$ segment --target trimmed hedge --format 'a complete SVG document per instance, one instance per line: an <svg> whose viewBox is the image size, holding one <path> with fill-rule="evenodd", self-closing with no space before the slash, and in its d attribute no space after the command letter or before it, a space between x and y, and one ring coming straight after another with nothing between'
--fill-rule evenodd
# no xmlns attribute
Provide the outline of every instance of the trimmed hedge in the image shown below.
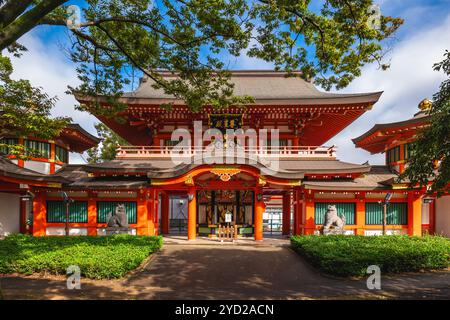
<svg viewBox="0 0 450 320"><path fill-rule="evenodd" d="M326 236L297 236L291 237L291 245L294 250L303 256L322 272L337 276L366 276L367 267L371 265L378 265L382 272L389 273L412 272L424 270L442 269L450 266L450 239L436 236L413 237L405 236L359 236L330 235Z"/></svg>
<svg viewBox="0 0 450 320"><path fill-rule="evenodd" d="M80 267L82 276L95 279L114 278L120 278L130 271L136 268L151 254L162 247L162 237L135 236L127 235L102 236L59 237L36 237L21 235L12 235L0 242L0 274L12 273L31 274L37 272L46 272L58 275L66 274L67 266L76 265Z"/></svg>

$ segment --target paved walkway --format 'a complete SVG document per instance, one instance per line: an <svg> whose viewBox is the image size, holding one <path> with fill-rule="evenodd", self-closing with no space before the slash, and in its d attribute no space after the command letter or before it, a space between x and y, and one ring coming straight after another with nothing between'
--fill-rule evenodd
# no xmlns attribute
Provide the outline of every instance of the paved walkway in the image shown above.
<svg viewBox="0 0 450 320"><path fill-rule="evenodd" d="M64 277L38 277L8 276L0 278L0 282L5 298L38 299L213 299L358 299L412 298L450 299L450 272L437 272L387 277L382 277L382 290L367 290L365 280L338 279L321 275L288 247L286 240L272 239L257 244L244 242L220 244L205 240L200 240L193 244L181 239L166 239L166 243L162 251L154 255L146 266L122 280L94 280L82 279L82 290L66 290Z"/></svg>

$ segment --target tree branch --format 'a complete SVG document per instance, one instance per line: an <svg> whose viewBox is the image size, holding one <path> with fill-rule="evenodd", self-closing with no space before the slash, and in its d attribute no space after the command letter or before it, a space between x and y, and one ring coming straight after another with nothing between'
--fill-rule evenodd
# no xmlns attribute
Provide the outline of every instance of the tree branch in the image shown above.
<svg viewBox="0 0 450 320"><path fill-rule="evenodd" d="M99 24L97 27L104 32L107 36L115 45L129 60L134 66L140 70L158 84L162 86L162 87L166 87L166 85L162 82L158 78L154 76L145 69L140 66L135 60L115 38L110 34L108 30Z"/></svg>
<svg viewBox="0 0 450 320"><path fill-rule="evenodd" d="M0 51L6 48L12 44L17 40L23 35L35 27L41 19L58 7L68 1L66 0L43 0L35 6L20 16L5 28L0 31Z"/></svg>
<svg viewBox="0 0 450 320"><path fill-rule="evenodd" d="M77 30L73 29L74 30L71 30L74 35L89 42L97 48L106 51L116 52L117 50L114 49L101 44L96 41L95 39L88 35Z"/></svg>
<svg viewBox="0 0 450 320"><path fill-rule="evenodd" d="M282 5L282 6L286 11L291 13L293 14L304 21L305 21L312 25L319 33L321 41L321 50L323 55L322 58L326 58L324 47L324 41L325 37L324 32L320 25L316 24L318 23L306 15L304 15L297 11L287 6ZM268 1L264 0L260 0L258 1L266 5L271 5Z"/></svg>
<svg viewBox="0 0 450 320"><path fill-rule="evenodd" d="M1 23L0 23L2 27L5 27L11 23L18 17L32 4L32 0L8 0L4 6L0 8L0 19Z"/></svg>
<svg viewBox="0 0 450 320"><path fill-rule="evenodd" d="M135 24L147 27L155 32L160 34L165 37L172 42L182 47L188 47L200 42L207 40L220 35L220 36L232 38L232 34L215 34L203 37L196 38L191 41L187 42L182 42L174 38L167 32L156 27L149 23L142 21L125 17L119 16L115 17L103 18L98 20L88 21L80 24L78 28L94 27L98 27L102 24L110 22L126 23ZM65 21L57 19L45 18L40 20L39 24L46 25L66 26Z"/></svg>

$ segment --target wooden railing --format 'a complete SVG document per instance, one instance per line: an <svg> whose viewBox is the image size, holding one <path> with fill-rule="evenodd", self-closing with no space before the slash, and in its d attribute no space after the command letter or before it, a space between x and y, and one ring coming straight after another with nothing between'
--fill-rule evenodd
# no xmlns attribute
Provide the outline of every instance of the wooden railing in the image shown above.
<svg viewBox="0 0 450 320"><path fill-rule="evenodd" d="M238 147L234 148L234 152L235 156L245 155L243 156L256 155L265 158L273 158L271 157L298 159L299 158L335 158L336 149L335 146L328 147L324 146L282 146L278 147ZM141 159L183 157L192 157L206 152L208 147L193 147L181 150L172 146L119 146L117 149L116 159ZM223 155L227 154L227 149L223 149Z"/></svg>

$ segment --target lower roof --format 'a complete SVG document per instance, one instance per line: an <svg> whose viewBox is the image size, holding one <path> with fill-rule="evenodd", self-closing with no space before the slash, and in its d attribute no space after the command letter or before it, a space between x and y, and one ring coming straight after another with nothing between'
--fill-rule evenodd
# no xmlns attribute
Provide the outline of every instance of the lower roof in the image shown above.
<svg viewBox="0 0 450 320"><path fill-rule="evenodd" d="M1 176L5 177L31 183L39 183L43 182L50 183L70 183L70 181L61 176L49 175L42 174L25 168L21 168L10 160L4 157L0 156L0 178Z"/></svg>
<svg viewBox="0 0 450 320"><path fill-rule="evenodd" d="M412 118L404 121L380 124L376 124L369 130L357 138L352 139L353 143L358 147L370 152L373 154L383 152L387 145L389 140L399 133L404 133L414 135L417 129L421 128L427 125L431 117L424 112L419 112Z"/></svg>
<svg viewBox="0 0 450 320"><path fill-rule="evenodd" d="M6 158L0 157L0 177L14 178L30 184L41 185L41 182L52 183L58 183L68 188L79 189L83 188L92 189L138 189L148 187L152 179L168 179L184 175L200 165L181 165L175 166L169 161L115 160L97 164L75 165L67 165L52 175L41 174L28 169L21 168ZM261 175L288 180L296 179L301 180L305 189L320 190L374 190L389 189L396 179L397 175L391 172L387 166L375 166L351 164L337 160L302 160L290 161L280 161L280 170L276 172L266 171ZM359 173L354 179L352 176L336 178L332 176L338 174ZM316 174L322 176L329 174L328 179L320 180L311 174ZM256 169L261 170L262 164L250 165ZM92 175L93 171L97 175Z"/></svg>
<svg viewBox="0 0 450 320"><path fill-rule="evenodd" d="M91 148L96 146L101 140L101 139L91 134L84 129L78 124L74 123L71 123L62 130L60 134L60 138L66 142L70 147L71 151L81 153Z"/></svg>
<svg viewBox="0 0 450 320"><path fill-rule="evenodd" d="M381 190L390 189L395 180L398 176L390 170L388 166L372 166L369 172L361 176L354 179L339 179L328 181L303 181L303 185L305 189L318 190L345 190L349 191L366 190Z"/></svg>
<svg viewBox="0 0 450 320"><path fill-rule="evenodd" d="M108 173L114 172L121 173L144 173L151 177L174 177L185 173L189 170L200 165L196 164L181 164L175 165L169 157L165 159L145 160L114 160L96 164L90 164L84 165L84 170L91 172ZM295 175L302 174L341 174L362 173L370 171L370 165L364 164L362 165L344 162L336 159L312 159L302 160L279 160L278 164L279 170L272 174L281 178L283 174ZM260 162L254 164L250 163L248 159L235 159L235 163L230 165L241 164L250 165L260 169L266 166ZM276 162L273 166L277 166Z"/></svg>

